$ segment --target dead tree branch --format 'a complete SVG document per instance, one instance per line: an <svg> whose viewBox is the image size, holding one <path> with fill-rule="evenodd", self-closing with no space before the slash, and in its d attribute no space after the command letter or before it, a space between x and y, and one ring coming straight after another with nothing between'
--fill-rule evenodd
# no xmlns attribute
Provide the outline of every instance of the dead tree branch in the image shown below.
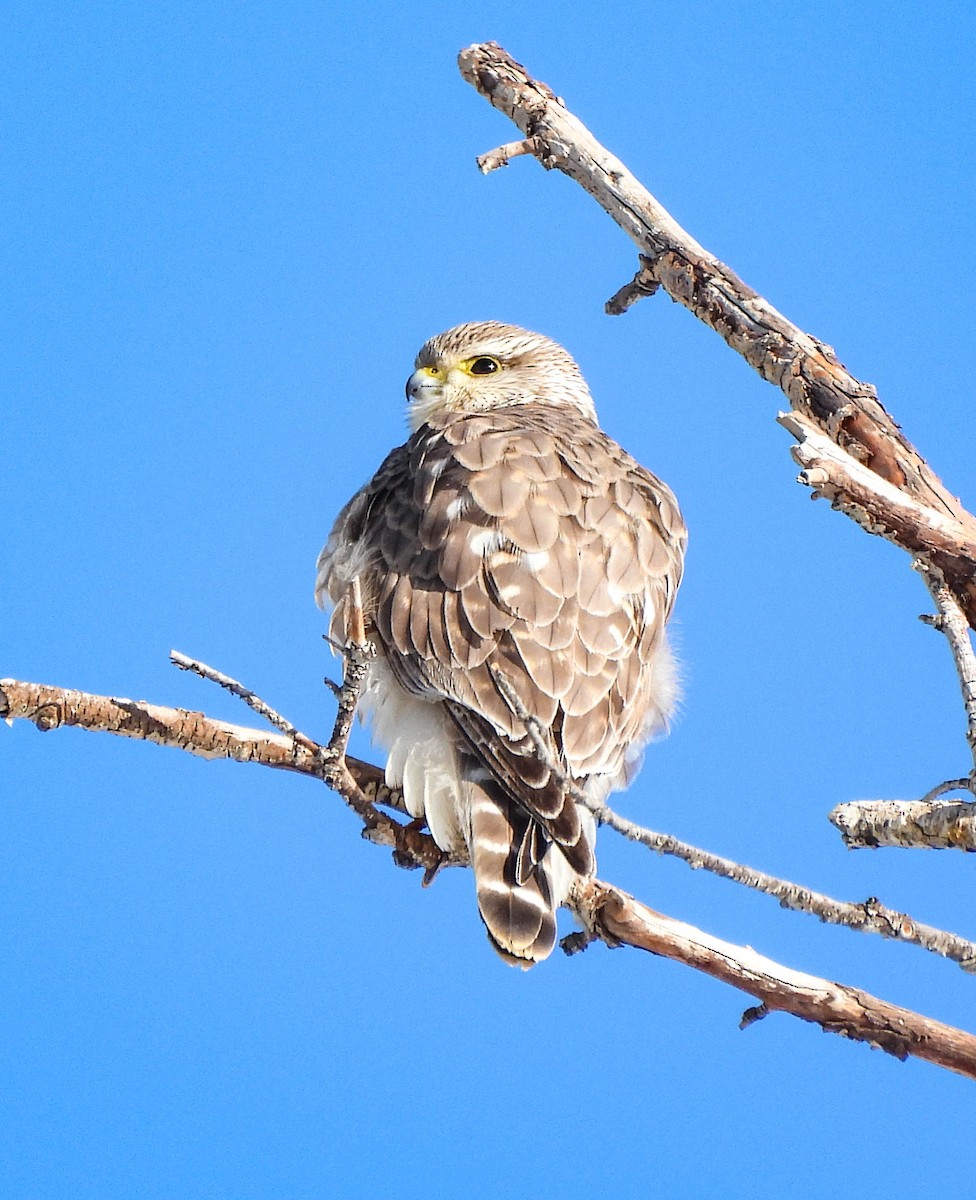
<svg viewBox="0 0 976 1200"><path fill-rule="evenodd" d="M969 790L976 791L973 781L976 777L976 659L969 627L965 615L939 569L923 559L916 561L916 567L923 576L938 611L938 616L922 616L924 621L943 633L949 642L960 686L967 722L966 735L974 767L970 775Z"/></svg>
<svg viewBox="0 0 976 1200"><path fill-rule="evenodd" d="M628 838L656 851L680 858L693 869L702 869L776 898L783 908L815 915L824 923L839 924L859 931L875 933L887 938L908 942L956 962L966 971L976 972L976 943L952 933L916 921L907 914L888 907L872 896L860 903L838 901L826 895L751 867L699 849L669 835L649 830L626 819L605 806L598 806L593 809L599 821Z"/></svg>
<svg viewBox="0 0 976 1200"><path fill-rule="evenodd" d="M517 152L534 156L546 169L559 169L585 189L638 246L639 270L605 306L610 314L619 314L661 288L716 332L766 380L780 387L792 408L778 420L798 440L792 454L802 469L798 479L872 534L882 536L909 552L924 575L940 613L933 621L948 637L963 690L970 750L976 765L976 662L966 626L976 628L976 519L951 495L878 400L873 386L854 377L840 362L832 348L798 328L691 237L618 159L603 147L546 84L537 81L499 45L489 42L462 50L458 62L462 77L514 122L526 137ZM485 174L512 158L511 145L478 158ZM901 830L920 829L913 809L901 824ZM936 838L927 845L950 844ZM883 824L894 829L889 814Z"/></svg>
<svg viewBox="0 0 976 1200"><path fill-rule="evenodd" d="M797 439L798 444L792 448L792 457L802 469L797 481L812 488L815 497L823 497L869 533L885 537L915 556L926 556L933 561L969 561L976 553L976 544L968 524L926 504L882 477L841 447L807 415L793 411L778 414L777 421Z"/></svg>
<svg viewBox="0 0 976 1200"><path fill-rule="evenodd" d="M926 552L962 606L969 624L976 627L976 519L951 495L877 399L874 387L850 375L829 346L799 329L691 237L618 159L602 146L545 83L537 81L496 43L470 46L458 56L462 77L516 124L526 138L522 152L532 154L547 169L559 169L586 189L637 246L641 260L638 274L610 302L607 310L618 314L659 286L713 329L765 379L784 391L795 414L823 433L854 467L863 466L865 475L912 502L917 519L908 532L896 522L860 520L861 501L846 493L832 474L833 503L874 533L882 534L913 553ZM494 153L481 157L482 170L489 170L512 155ZM925 541L930 530L938 534L937 544Z"/></svg>
<svg viewBox="0 0 976 1200"><path fill-rule="evenodd" d="M976 1079L976 1036L897 1007L849 987L797 972L759 956L749 948L733 946L677 920L659 915L612 886L595 879L578 884L569 904L585 926L587 939L599 938L612 945L628 944L702 970L757 998L761 1006L745 1019L747 1024L768 1011L783 1011L819 1024L823 1029L875 1045L900 1058L916 1056ZM257 731L210 718L201 713L6 679L0 681L0 719L27 719L46 732L66 725L151 741L209 759L228 758L306 774L336 787L343 777L331 770L328 750L305 736ZM397 865L424 868L427 878L444 863L444 856L429 835L376 809L376 803L402 808L402 796L385 786L380 769L350 758L344 762L365 805L340 792L363 819L366 839L392 848Z"/></svg>
<svg viewBox="0 0 976 1200"><path fill-rule="evenodd" d="M325 748L304 735L293 736L248 728L208 717L204 713L46 685L0 679L0 718L10 723L17 719L28 719L42 732L70 726L153 742L208 759L229 759L307 775L327 783L333 775ZM378 810L377 804L402 809L402 794L386 786L382 770L353 758L344 761L359 794L342 791L343 776L336 776L333 785L364 822L364 838L397 851L414 865L430 871L443 864L444 857L432 838Z"/></svg>
<svg viewBox="0 0 976 1200"><path fill-rule="evenodd" d="M743 1028L774 1011L783 1011L820 1025L823 1030L868 1043L900 1058L916 1056L972 1078L976 1037L879 1000L863 991L786 968L745 947L733 946L672 918L654 912L630 896L595 879L580 884L573 898L574 907L587 929L611 944L625 944L682 962L754 996L761 1004L743 1014Z"/></svg>
<svg viewBox="0 0 976 1200"><path fill-rule="evenodd" d="M703 869L744 886L775 897L783 908L815 915L822 921L911 943L957 962L965 971L976 972L976 944L957 935L915 921L908 915L889 908L872 896L862 903L842 902L802 886L685 843L672 836L647 829L623 817L605 804L597 803L579 789L550 753L545 730L540 721L526 710L511 682L500 669L490 668L496 684L514 714L521 720L538 756L561 785L577 802L591 811L599 821L628 839L657 852L679 858L693 869Z"/></svg>

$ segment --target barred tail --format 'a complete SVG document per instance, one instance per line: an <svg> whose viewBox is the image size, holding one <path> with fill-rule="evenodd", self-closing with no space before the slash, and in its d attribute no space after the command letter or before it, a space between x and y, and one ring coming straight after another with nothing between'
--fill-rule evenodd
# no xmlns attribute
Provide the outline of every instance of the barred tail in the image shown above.
<svg viewBox="0 0 976 1200"><path fill-rule="evenodd" d="M482 769L471 774L464 783L470 807L470 849L478 906L493 948L506 962L527 969L550 954L556 941L556 911L566 894L573 875L560 850L552 844L539 823L506 796L500 786Z"/></svg>

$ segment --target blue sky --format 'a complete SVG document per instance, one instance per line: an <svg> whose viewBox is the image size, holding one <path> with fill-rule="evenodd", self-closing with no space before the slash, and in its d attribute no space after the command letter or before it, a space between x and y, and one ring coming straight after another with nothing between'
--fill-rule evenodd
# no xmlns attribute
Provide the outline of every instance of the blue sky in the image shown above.
<svg viewBox="0 0 976 1200"><path fill-rule="evenodd" d="M0 532L0 674L248 717L230 698L167 665L174 646L243 679L313 735L330 727L324 624L311 599L313 561L339 507L402 435L402 386L421 341L460 320L502 318L550 333L579 358L607 429L677 490L693 537L675 628L687 686L681 719L618 806L637 820L846 899L876 895L926 921L972 936L972 864L961 855L844 852L824 814L846 798L914 796L967 768L962 716L946 645L916 619L928 600L904 556L807 498L773 416L783 399L683 310L660 296L613 320L601 306L635 269L631 244L575 185L527 160L482 179L473 157L514 136L513 127L459 79L454 56L469 42L494 38L551 85L702 243L868 380L939 473L971 506L973 167L972 6L717 4L215 4L14 3L4 47L0 378L4 511ZM523 973L504 969L484 942L467 873L451 871L428 890L369 845L335 797L308 781L72 730L43 737L22 724L0 731L0 1192L7 1197L495 1197L511 1195L911 1197L963 1194L958 1157L932 1148L969 1144L972 1085L920 1062L901 1064L782 1016L738 1032L746 997L671 963L603 947ZM661 909L804 970L845 981L954 1024L974 1028L974 980L920 951L829 927L604 835L600 872Z"/></svg>

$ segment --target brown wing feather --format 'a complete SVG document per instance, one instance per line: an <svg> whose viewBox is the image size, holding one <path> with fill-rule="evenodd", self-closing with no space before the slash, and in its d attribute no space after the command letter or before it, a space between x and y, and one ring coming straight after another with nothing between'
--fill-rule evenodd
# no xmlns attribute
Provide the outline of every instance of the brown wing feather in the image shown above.
<svg viewBox="0 0 976 1200"><path fill-rule="evenodd" d="M389 456L368 486L342 511L329 546L357 546L367 614L398 682L412 694L443 697L463 738L512 800L545 829L578 870L592 870L592 852L580 834L579 814L538 758L489 669L502 670L526 709L550 729L551 755L576 780L592 774L622 777L630 748L644 739L654 686L651 668L680 581L685 533L673 494L592 423L551 405L522 405L484 415L448 415L425 427Z"/></svg>

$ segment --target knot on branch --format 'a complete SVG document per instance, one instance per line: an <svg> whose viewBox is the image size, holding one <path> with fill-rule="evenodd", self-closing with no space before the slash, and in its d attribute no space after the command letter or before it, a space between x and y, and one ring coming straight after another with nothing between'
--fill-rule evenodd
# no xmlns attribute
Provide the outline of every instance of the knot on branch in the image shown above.
<svg viewBox="0 0 976 1200"><path fill-rule="evenodd" d="M65 723L66 715L62 706L52 703L44 705L27 716L39 731L46 732L58 728Z"/></svg>

